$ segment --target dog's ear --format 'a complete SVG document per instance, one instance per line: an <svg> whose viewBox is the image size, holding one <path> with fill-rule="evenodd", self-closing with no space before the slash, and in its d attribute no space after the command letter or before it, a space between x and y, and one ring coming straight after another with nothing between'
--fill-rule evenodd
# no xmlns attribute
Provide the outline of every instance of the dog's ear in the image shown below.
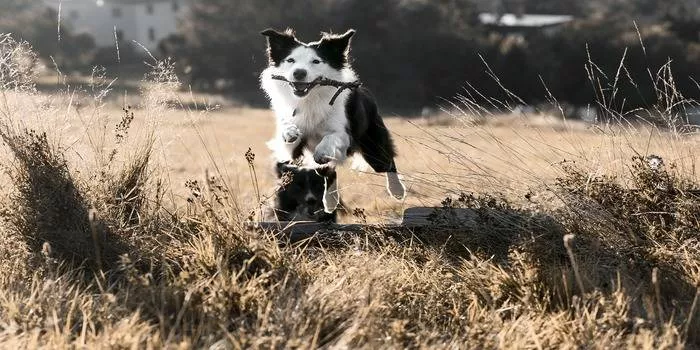
<svg viewBox="0 0 700 350"><path fill-rule="evenodd" d="M346 65L348 61L348 56L350 48L350 40L355 33L355 30L351 29L341 35L336 35L324 33L322 38L317 45L317 50L326 62L334 68L339 69Z"/></svg>
<svg viewBox="0 0 700 350"><path fill-rule="evenodd" d="M267 37L267 52L270 63L276 66L280 64L285 57L300 43L296 40L294 32L290 29L288 29L284 32L279 32L269 28L262 31L261 35Z"/></svg>
<svg viewBox="0 0 700 350"><path fill-rule="evenodd" d="M296 169L296 167L292 165L291 166L289 162L277 162L275 167L275 171L278 179L280 179L283 177L284 173L291 172L293 173Z"/></svg>

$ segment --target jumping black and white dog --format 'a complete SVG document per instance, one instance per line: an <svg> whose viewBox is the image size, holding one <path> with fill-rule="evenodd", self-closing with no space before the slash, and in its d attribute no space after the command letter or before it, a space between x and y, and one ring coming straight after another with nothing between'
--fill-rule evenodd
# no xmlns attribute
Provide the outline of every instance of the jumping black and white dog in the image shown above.
<svg viewBox="0 0 700 350"><path fill-rule="evenodd" d="M404 199L405 189L398 175L394 160L396 153L392 139L378 112L377 104L368 90L362 87L355 89L342 91L332 105L328 103L337 91L335 87L312 85L316 79L325 78L342 82L353 82L359 80L349 63L350 40L356 31L350 30L341 35L323 34L319 41L307 43L299 41L292 30L281 32L269 29L260 33L267 37L269 65L261 74L261 86L269 98L276 117L276 134L268 144L276 160L282 163L304 158L307 165L314 167L321 165L333 167L344 162L350 156L359 154L374 171L386 174L388 192L397 199ZM330 183L326 181L323 203L326 212L333 212L339 201L336 182ZM276 80L272 76L281 76L288 81Z"/></svg>

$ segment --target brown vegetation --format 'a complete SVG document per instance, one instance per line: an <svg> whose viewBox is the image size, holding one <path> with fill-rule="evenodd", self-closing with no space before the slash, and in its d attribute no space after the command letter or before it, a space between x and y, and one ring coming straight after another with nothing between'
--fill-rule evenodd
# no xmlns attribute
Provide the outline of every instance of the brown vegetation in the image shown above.
<svg viewBox="0 0 700 350"><path fill-rule="evenodd" d="M382 178L362 173L341 172L342 193L360 220L388 221L405 206L419 204L470 208L475 214L470 222L455 222L437 212L430 227L412 232L375 229L359 234L337 233L292 246L270 234L245 231L243 221L274 188L263 145L272 119L265 111L236 109L233 113L179 110L176 80L168 63L157 64L139 104L120 111L105 103L110 85L93 84L94 89L43 95L15 75L2 75L23 83L1 82L0 106L4 177L0 233L0 345L8 348L139 347L287 348L334 347L393 348L417 347L454 348L675 348L699 346L700 221L696 161L697 136L636 125L603 125L593 128L561 121L529 125L531 118L513 117L508 125L482 114L476 124L465 108L451 123L411 122L391 118L389 125L399 142L399 163L412 193L406 203L394 203L373 195ZM0 63L0 69L19 72L12 57ZM244 157L249 146L259 153Z"/></svg>

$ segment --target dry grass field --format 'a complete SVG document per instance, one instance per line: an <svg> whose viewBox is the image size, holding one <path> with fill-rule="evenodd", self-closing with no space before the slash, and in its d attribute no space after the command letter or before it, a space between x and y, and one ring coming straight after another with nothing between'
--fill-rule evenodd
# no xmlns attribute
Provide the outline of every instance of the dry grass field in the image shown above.
<svg viewBox="0 0 700 350"><path fill-rule="evenodd" d="M411 194L402 203L390 198L384 187L384 177L369 170L350 170L351 159L341 171L341 189L344 200L353 208L362 208L373 222L382 222L400 216L404 208L412 206L437 206L449 194L465 192L497 192L516 200L532 189L544 186L563 174L560 163L574 160L591 169L608 174L624 174L626 167L624 163L637 154L665 154L681 166L694 166L693 146L698 140L693 135L677 140L655 129L641 127L633 132L608 133L579 121L565 122L558 118L538 115L495 116L485 124L475 126L469 118L442 114L426 118L384 117L399 149L398 165ZM275 120L270 110L241 107L221 107L211 106L211 110L197 111L174 108L166 109L157 120L149 119L150 111L139 108L138 101L130 111L134 116L130 133L153 129L157 141L155 158L168 183L171 205L182 205L188 194L185 184L188 180L204 181L207 175L218 177L235 192L237 200L251 208L257 200L255 181L263 200L272 196L277 189L270 152L265 144L272 136ZM67 150L78 163L93 153L90 144L89 129L96 123L105 124L104 143L112 147L109 128L117 125L124 115L124 103L112 101L101 109L99 122L70 112L53 129L65 128L62 136L70 146ZM256 156L252 164L256 172L255 180L251 176L245 154L249 148ZM170 103L177 106L190 96L175 93ZM194 100L206 106L208 97L202 96Z"/></svg>
<svg viewBox="0 0 700 350"><path fill-rule="evenodd" d="M243 222L277 190L265 141L270 138L274 123L270 111L228 105L206 108L208 97L182 92L167 63L158 64L136 94L112 89L109 78L85 79L86 85L66 84L54 92L41 93L34 89L31 52L8 37L0 37L0 137L3 141L0 222L0 348L459 348L622 348L671 349L700 347L699 287L700 283L700 196L697 135L643 123L586 124L541 114L534 115L474 113L465 102L462 110L421 119L385 116L400 153L397 163L410 192L404 202L392 201L384 188L382 176L342 168L339 177L342 197L351 208L363 209L342 218L346 222L394 223L408 206L465 207L476 213L467 223L436 215L430 228L412 230L372 228L360 233L328 232L293 246L269 233L246 231ZM650 160L649 155L661 156L663 164Z"/></svg>

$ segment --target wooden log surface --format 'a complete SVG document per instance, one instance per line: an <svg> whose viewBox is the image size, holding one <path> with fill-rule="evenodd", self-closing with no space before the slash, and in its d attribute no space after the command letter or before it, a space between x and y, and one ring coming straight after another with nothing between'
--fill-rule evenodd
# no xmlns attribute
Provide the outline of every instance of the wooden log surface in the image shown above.
<svg viewBox="0 0 700 350"><path fill-rule="evenodd" d="M276 221L252 222L248 224L248 228L252 230L259 230L288 236L294 241L308 237L320 232L327 232L331 231L342 232L359 232L374 228L393 229L412 229L435 226L435 227L444 226L470 227L475 215L474 210L462 208L418 207L414 207L405 209L402 220L400 224L387 225L371 224L345 224L325 223L305 221Z"/></svg>
<svg viewBox="0 0 700 350"><path fill-rule="evenodd" d="M406 227L446 226L462 226L469 225L473 220L476 214L472 209L464 208L423 207L412 207L404 210L401 226Z"/></svg>

